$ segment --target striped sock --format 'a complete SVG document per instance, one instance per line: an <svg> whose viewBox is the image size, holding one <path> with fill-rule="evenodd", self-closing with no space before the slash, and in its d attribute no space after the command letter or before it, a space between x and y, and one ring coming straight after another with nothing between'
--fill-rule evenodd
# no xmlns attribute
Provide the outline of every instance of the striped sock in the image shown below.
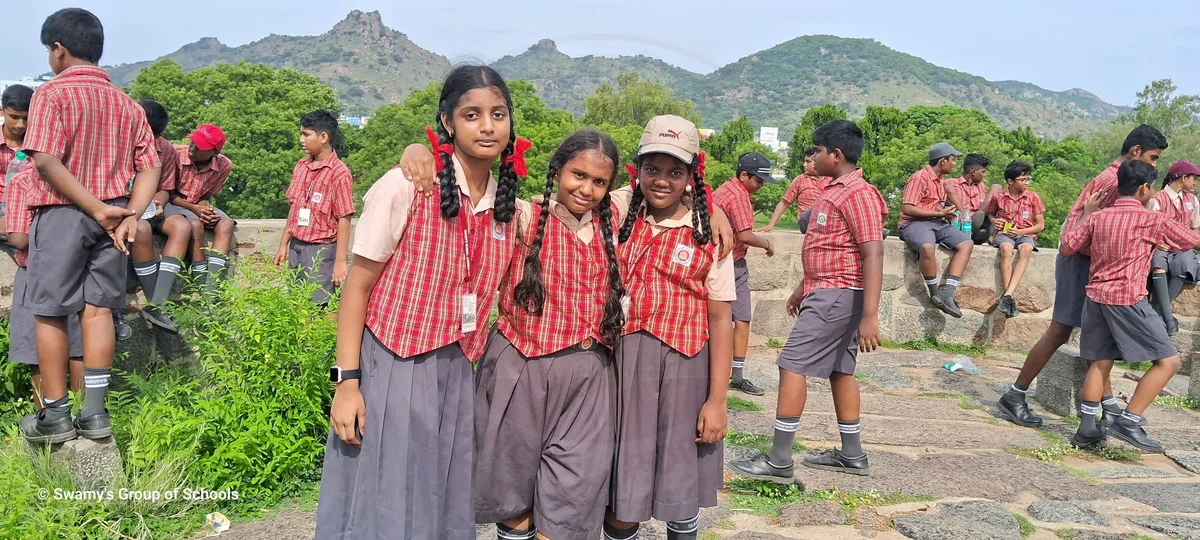
<svg viewBox="0 0 1200 540"><path fill-rule="evenodd" d="M133 266L137 279L143 290L144 295L148 300L152 297L156 283L159 262L157 259L153 259L145 262L134 262Z"/></svg>
<svg viewBox="0 0 1200 540"><path fill-rule="evenodd" d="M94 368L84 367L84 382L85 390L83 407L80 413L80 417L89 417L106 411L105 402L112 368Z"/></svg>
<svg viewBox="0 0 1200 540"><path fill-rule="evenodd" d="M209 269L215 274L218 273L224 269L227 263L225 258L217 255L213 255L208 258L207 264Z"/></svg>
<svg viewBox="0 0 1200 540"><path fill-rule="evenodd" d="M960 282L960 276L947 275L945 280L945 284L952 292L959 286Z"/></svg>
<svg viewBox="0 0 1200 540"><path fill-rule="evenodd" d="M640 528L640 524L635 525L631 528L627 529L618 529L609 525L606 521L603 526L603 538L606 540L636 540L639 536Z"/></svg>
<svg viewBox="0 0 1200 540"><path fill-rule="evenodd" d="M193 262L191 266L191 274L196 275L207 273L208 269L208 265L207 261L202 261L198 262Z"/></svg>
<svg viewBox="0 0 1200 540"><path fill-rule="evenodd" d="M1080 407L1081 421L1079 429L1080 432L1092 433L1097 430L1096 423L1096 417L1100 409L1100 403L1095 401L1082 401Z"/></svg>
<svg viewBox="0 0 1200 540"><path fill-rule="evenodd" d="M1142 420L1142 416L1135 414L1131 413L1128 409L1124 409L1121 414L1119 420L1124 421L1130 423L1134 425L1138 425Z"/></svg>
<svg viewBox="0 0 1200 540"><path fill-rule="evenodd" d="M771 465L781 468L792 465L793 461L792 455L795 436L798 429L800 416L793 417L776 417L774 435L772 445L768 453L768 461Z"/></svg>
<svg viewBox="0 0 1200 540"><path fill-rule="evenodd" d="M732 366L731 381L734 383L740 383L743 379L743 374L745 359L744 357L733 357Z"/></svg>
<svg viewBox="0 0 1200 540"><path fill-rule="evenodd" d="M1119 404L1119 400L1113 396L1104 396L1101 402L1104 416L1120 416L1122 412L1122 409Z"/></svg>
<svg viewBox="0 0 1200 540"><path fill-rule="evenodd" d="M667 522L667 536L668 540L692 540L696 539L699 526L698 514L690 519L675 521L671 521Z"/></svg>
<svg viewBox="0 0 1200 540"><path fill-rule="evenodd" d="M501 523L496 523L497 540L533 540L536 536L536 528L531 526L529 529L520 530L508 527Z"/></svg>
<svg viewBox="0 0 1200 540"><path fill-rule="evenodd" d="M176 258L167 256L162 258L158 266L157 278L154 288L154 293L150 300L151 305L159 305L168 298L170 294L177 276L182 269L182 261Z"/></svg>
<svg viewBox="0 0 1200 540"><path fill-rule="evenodd" d="M48 421L52 421L61 418L70 417L70 412L68 394L64 394L61 398L53 399L43 397L43 406L45 410L44 418Z"/></svg>
<svg viewBox="0 0 1200 540"><path fill-rule="evenodd" d="M936 295L938 287L938 280L936 276L924 276L924 280L929 292L930 296Z"/></svg>
<svg viewBox="0 0 1200 540"><path fill-rule="evenodd" d="M842 445L842 455L849 457L855 457L862 456L864 452L861 445L861 421L857 419L849 422L838 421L838 427Z"/></svg>
<svg viewBox="0 0 1200 540"><path fill-rule="evenodd" d="M1019 384L1014 382L1010 387L1010 389L1006 392L1006 396L1018 399L1022 401L1024 400L1029 391L1028 386L1022 388Z"/></svg>

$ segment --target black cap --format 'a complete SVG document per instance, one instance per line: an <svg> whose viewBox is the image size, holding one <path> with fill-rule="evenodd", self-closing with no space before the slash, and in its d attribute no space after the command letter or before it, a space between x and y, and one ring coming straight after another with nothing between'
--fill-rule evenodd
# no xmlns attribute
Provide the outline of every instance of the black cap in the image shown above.
<svg viewBox="0 0 1200 540"><path fill-rule="evenodd" d="M771 176L771 163L766 157L759 153L755 152L745 153L740 157L737 171L739 174L743 171L757 177L765 183L776 183L779 181Z"/></svg>

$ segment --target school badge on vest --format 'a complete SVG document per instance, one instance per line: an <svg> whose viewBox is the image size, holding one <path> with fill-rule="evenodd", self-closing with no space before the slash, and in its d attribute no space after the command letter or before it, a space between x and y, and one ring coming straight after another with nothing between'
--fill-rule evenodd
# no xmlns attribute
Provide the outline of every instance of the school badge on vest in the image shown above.
<svg viewBox="0 0 1200 540"><path fill-rule="evenodd" d="M506 231L505 224L500 222L494 222L493 225L492 235L493 239L502 241L506 240Z"/></svg>
<svg viewBox="0 0 1200 540"><path fill-rule="evenodd" d="M1027 220L1031 218L1031 211L1029 210L1023 210L1021 216L1022 214L1022 219Z"/></svg>
<svg viewBox="0 0 1200 540"><path fill-rule="evenodd" d="M680 243L673 249L671 262L682 266L689 267L692 265L695 250L693 247Z"/></svg>
<svg viewBox="0 0 1200 540"><path fill-rule="evenodd" d="M818 213L816 224L823 226L827 224L828 217L827 214L822 212L823 213Z"/></svg>
<svg viewBox="0 0 1200 540"><path fill-rule="evenodd" d="M312 196L312 200L311 198L313 204L320 204L323 200L323 194L319 192L315 192Z"/></svg>

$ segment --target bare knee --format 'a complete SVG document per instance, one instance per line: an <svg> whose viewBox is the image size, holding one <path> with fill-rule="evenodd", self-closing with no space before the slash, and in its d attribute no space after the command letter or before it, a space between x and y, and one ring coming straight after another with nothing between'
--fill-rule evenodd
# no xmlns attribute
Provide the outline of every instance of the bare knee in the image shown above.
<svg viewBox="0 0 1200 540"><path fill-rule="evenodd" d="M152 230L150 224L144 220L142 221L138 221L135 236L135 242L139 244L147 245L151 242L152 236Z"/></svg>
<svg viewBox="0 0 1200 540"><path fill-rule="evenodd" d="M1022 244L1017 248L1021 258L1023 259L1027 258L1031 256L1033 252L1033 246L1029 244Z"/></svg>
<svg viewBox="0 0 1200 540"><path fill-rule="evenodd" d="M931 259L936 257L936 244L922 244L919 250L919 256L923 259Z"/></svg>
<svg viewBox="0 0 1200 540"><path fill-rule="evenodd" d="M110 308L98 306L90 304L86 304L80 315L81 323L98 318L111 318L112 316Z"/></svg>
<svg viewBox="0 0 1200 540"><path fill-rule="evenodd" d="M955 246L956 252L961 253L970 254L972 251L974 246L973 241L967 240Z"/></svg>
<svg viewBox="0 0 1200 540"><path fill-rule="evenodd" d="M198 219L190 219L189 217L188 222L190 226L193 238L194 239L202 241L204 239L205 231L204 223Z"/></svg>
<svg viewBox="0 0 1200 540"><path fill-rule="evenodd" d="M193 230L187 219L181 216L176 215L169 218L165 221L162 228L164 233L170 238L175 238L192 234Z"/></svg>
<svg viewBox="0 0 1200 540"><path fill-rule="evenodd" d="M231 238L234 227L234 220L227 218L221 218L214 228L214 234L223 238Z"/></svg>
<svg viewBox="0 0 1200 540"><path fill-rule="evenodd" d="M1012 255L1013 249L1012 245L1007 243L1000 244L1000 251L1001 255L1004 260L1009 260Z"/></svg>
<svg viewBox="0 0 1200 540"><path fill-rule="evenodd" d="M1056 322L1052 322L1045 332L1044 337L1057 348L1069 341L1073 328L1069 326Z"/></svg>
<svg viewBox="0 0 1200 540"><path fill-rule="evenodd" d="M1181 367L1181 361L1178 355L1172 357L1163 359L1158 361L1157 364L1160 368L1166 370L1172 374L1178 373Z"/></svg>

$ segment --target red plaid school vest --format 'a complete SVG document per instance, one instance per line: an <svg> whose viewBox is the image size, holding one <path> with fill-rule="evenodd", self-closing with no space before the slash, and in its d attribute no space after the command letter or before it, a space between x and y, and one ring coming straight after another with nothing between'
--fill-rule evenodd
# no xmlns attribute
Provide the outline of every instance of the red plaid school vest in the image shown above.
<svg viewBox="0 0 1200 540"><path fill-rule="evenodd" d="M524 243L517 243L506 282L501 287L499 330L523 355L530 358L551 354L577 344L589 337L600 342L600 328L605 304L611 292L608 276L608 262L598 214L594 213L593 220L594 235L590 244L585 244L560 221L553 216L548 216L541 254L543 282L545 293L542 315L537 316L516 305L514 293L524 274L524 262L530 248ZM525 236L527 243L532 244L537 232L536 225L542 210L536 206Z"/></svg>
<svg viewBox="0 0 1200 540"><path fill-rule="evenodd" d="M401 357L413 357L458 341L467 357L473 361L482 356L486 343L487 321L501 279L512 255L515 224L493 223L493 210L471 216L469 197L463 196L458 219L443 219L440 213L440 193L433 196L414 198L403 237L385 267L371 295L367 310L366 325L385 346ZM467 291L465 258L461 223L465 216L469 225L471 289L477 296L477 329L469 334L462 334L461 299Z"/></svg>
<svg viewBox="0 0 1200 540"><path fill-rule="evenodd" d="M638 218L629 240L618 247L618 258L623 282L630 300L625 335L645 330L677 351L687 356L695 356L708 340L707 302L708 294L706 279L715 260L712 245L698 245L693 237L691 227L668 228L655 237L649 224Z"/></svg>
<svg viewBox="0 0 1200 540"><path fill-rule="evenodd" d="M1168 195L1165 190L1161 190L1152 197L1158 203L1161 213L1166 214L1169 218L1182 224L1189 229L1192 227L1191 218L1192 213L1191 209L1199 203L1195 194L1188 192L1183 192L1181 199L1181 206L1177 208L1169 195Z"/></svg>

